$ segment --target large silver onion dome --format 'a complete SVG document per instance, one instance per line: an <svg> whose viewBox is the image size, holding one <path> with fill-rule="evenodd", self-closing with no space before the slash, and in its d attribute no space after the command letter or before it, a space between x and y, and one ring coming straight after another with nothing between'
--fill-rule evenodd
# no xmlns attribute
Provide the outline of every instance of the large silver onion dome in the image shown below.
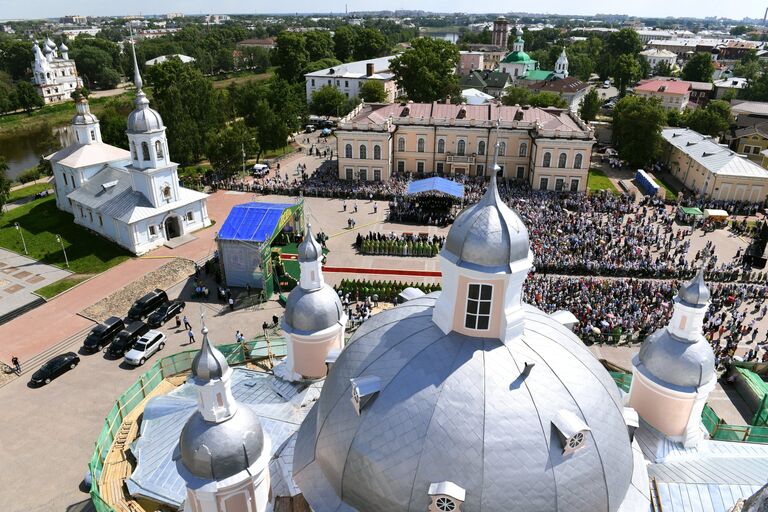
<svg viewBox="0 0 768 512"><path fill-rule="evenodd" d="M298 286L291 291L288 297L283 318L283 328L291 333L308 334L323 330L340 323L344 314L344 310L337 294L330 286L324 285L316 290L306 290Z"/></svg>
<svg viewBox="0 0 768 512"><path fill-rule="evenodd" d="M77 125L81 125L94 124L99 122L97 117L91 113L87 99L82 98L77 101L76 106L76 114L72 120L72 124Z"/></svg>
<svg viewBox="0 0 768 512"><path fill-rule="evenodd" d="M645 340L634 362L639 371L644 375L665 385L683 388L696 388L712 380L716 376L714 351L702 335L697 341L681 339L670 333L666 327L656 331Z"/></svg>
<svg viewBox="0 0 768 512"><path fill-rule="evenodd" d="M188 419L182 431L179 442L179 449L182 463L187 470L197 477L213 480L222 480L248 468L261 456L264 448L264 433L258 416L246 405L240 405L232 417L220 423L207 422L198 410Z"/></svg>
<svg viewBox="0 0 768 512"><path fill-rule="evenodd" d="M129 115L127 125L127 131L132 134L153 132L164 129L164 125L160 114L156 111L149 107L149 102L142 90L138 92L135 102L135 109Z"/></svg>
<svg viewBox="0 0 768 512"><path fill-rule="evenodd" d="M449 231L446 242L441 254L450 261L461 267L484 272L510 272L511 263L528 258L530 247L527 229L517 214L502 201L498 193L495 177L492 177L488 188L482 199L459 214Z"/></svg>
<svg viewBox="0 0 768 512"><path fill-rule="evenodd" d="M538 309L525 305L523 335L507 342L465 336L455 332L444 333L431 321L437 294L431 294L378 314L362 325L333 365L318 401L300 428L294 454L294 478L314 511L402 512L428 510L430 484L449 481L466 490L463 512L535 511L616 512L620 506L630 485L633 457L619 392L611 377L573 333ZM566 458L553 421L561 411L569 411L588 426L583 446ZM379 392L356 414L350 380L363 376L379 378ZM535 363L526 374L526 363Z"/></svg>

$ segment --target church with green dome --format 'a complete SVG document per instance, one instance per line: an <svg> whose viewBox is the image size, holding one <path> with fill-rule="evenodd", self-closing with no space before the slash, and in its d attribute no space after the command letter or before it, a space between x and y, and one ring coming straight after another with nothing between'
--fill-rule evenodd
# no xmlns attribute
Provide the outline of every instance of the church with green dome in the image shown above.
<svg viewBox="0 0 768 512"><path fill-rule="evenodd" d="M522 38L522 30L518 28L517 37L513 44L513 51L505 56L499 64L499 71L509 74L513 79L523 78L531 71L537 70L538 66L538 62L532 59L524 50L524 41Z"/></svg>

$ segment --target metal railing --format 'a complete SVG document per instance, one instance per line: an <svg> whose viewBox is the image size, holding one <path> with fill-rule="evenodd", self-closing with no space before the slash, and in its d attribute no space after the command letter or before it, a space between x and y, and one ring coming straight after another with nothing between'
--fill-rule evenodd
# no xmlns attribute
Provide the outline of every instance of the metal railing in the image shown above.
<svg viewBox="0 0 768 512"><path fill-rule="evenodd" d="M114 442L125 418L166 378L189 370L197 350L191 350L167 356L157 361L144 373L118 398L105 419L105 423L96 441L94 450L89 465L92 481L90 493L95 509L99 512L116 512L102 497L99 488L99 481L101 477L106 457ZM240 364L250 361L268 359L276 355L285 355L285 338L268 338L260 337L248 342L216 346L231 365Z"/></svg>

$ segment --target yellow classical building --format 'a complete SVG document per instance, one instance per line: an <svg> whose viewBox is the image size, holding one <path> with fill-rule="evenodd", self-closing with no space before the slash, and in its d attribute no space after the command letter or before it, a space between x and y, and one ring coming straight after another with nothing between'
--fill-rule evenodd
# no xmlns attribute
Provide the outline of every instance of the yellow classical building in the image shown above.
<svg viewBox="0 0 768 512"><path fill-rule="evenodd" d="M386 181L395 173L436 173L448 176L458 174L485 177L494 164L493 148L499 143L498 161L503 177L527 180L534 189L585 191L592 148L595 141L592 129L568 110L530 107L487 105L459 105L432 103L409 103L405 104L362 104L341 121L336 132L339 158L339 175L340 179Z"/></svg>
<svg viewBox="0 0 768 512"><path fill-rule="evenodd" d="M764 201L768 192L768 170L725 146L718 143L710 137L686 128L667 128L662 131L662 136L666 142L665 155L672 174L683 183L685 187L698 195L718 200L728 200L758 202Z"/></svg>

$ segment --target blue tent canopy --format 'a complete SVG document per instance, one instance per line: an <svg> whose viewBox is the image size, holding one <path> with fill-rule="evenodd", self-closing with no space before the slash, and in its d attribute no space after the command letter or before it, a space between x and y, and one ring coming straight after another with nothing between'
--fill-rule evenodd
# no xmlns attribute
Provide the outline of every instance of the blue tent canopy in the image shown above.
<svg viewBox="0 0 768 512"><path fill-rule="evenodd" d="M218 232L218 239L254 242L261 242L270 241L285 210L295 206L294 204L262 203L253 202L234 206Z"/></svg>
<svg viewBox="0 0 768 512"><path fill-rule="evenodd" d="M408 187L407 192L408 195L432 191L440 192L459 198L464 198L464 187L462 184L443 178L437 177L433 177L411 182Z"/></svg>

